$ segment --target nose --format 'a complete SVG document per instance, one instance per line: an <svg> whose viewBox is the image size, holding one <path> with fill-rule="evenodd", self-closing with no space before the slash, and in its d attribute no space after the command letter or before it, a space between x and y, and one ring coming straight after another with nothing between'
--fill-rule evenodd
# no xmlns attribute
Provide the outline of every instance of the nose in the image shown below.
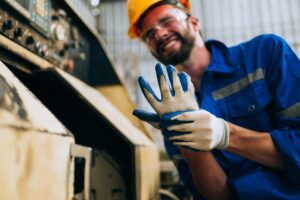
<svg viewBox="0 0 300 200"><path fill-rule="evenodd" d="M166 38L168 35L168 30L166 28L162 27L157 27L154 34L155 40L158 40Z"/></svg>

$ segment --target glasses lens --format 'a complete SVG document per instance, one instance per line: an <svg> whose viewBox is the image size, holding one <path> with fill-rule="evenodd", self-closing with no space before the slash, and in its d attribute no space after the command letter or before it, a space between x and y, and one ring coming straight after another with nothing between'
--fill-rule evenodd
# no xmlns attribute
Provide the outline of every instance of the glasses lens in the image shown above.
<svg viewBox="0 0 300 200"><path fill-rule="evenodd" d="M170 15L165 17L161 19L153 26L145 31L141 33L141 39L147 43L151 41L153 39L156 32L158 28L165 29L175 26L178 23L188 18L188 15L182 11L177 9L173 9L175 10L171 10Z"/></svg>

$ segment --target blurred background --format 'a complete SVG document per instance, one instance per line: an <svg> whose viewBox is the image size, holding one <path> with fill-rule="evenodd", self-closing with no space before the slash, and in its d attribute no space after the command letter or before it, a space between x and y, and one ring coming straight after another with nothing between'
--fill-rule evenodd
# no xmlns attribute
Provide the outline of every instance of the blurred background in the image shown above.
<svg viewBox="0 0 300 200"><path fill-rule="evenodd" d="M0 158L0 171L1 183L8 183L0 188L0 200L52 199L61 200L71 199L144 200L192 200L191 195L183 186L172 162L167 157L163 147L162 136L159 131L137 119L131 114L135 107L152 111L141 92L137 82L138 76L144 76L158 95L158 90L154 67L157 62L141 41L128 39L127 0L0 0ZM192 4L192 14L199 19L204 39L216 39L230 46L249 40L257 35L269 33L278 35L284 38L299 56L300 54L300 0L190 0Z"/></svg>
<svg viewBox="0 0 300 200"><path fill-rule="evenodd" d="M191 0L193 13L199 20L201 24L201 30L205 39L214 39L219 40L230 46L250 39L258 35L266 33L271 33L276 34L284 38L292 47L297 54L300 55L300 1L296 0L199 0ZM137 84L137 77L140 75L147 77L147 80L157 89L154 66L157 62L149 52L144 44L136 40L129 40L127 36L128 21L127 18L127 2L123 0L91 0L72 0L73 4L79 9L81 13L86 13L85 17L89 23L97 29L103 37L107 46L108 51L115 63L116 69L127 88L133 101L141 108L151 111ZM163 150L160 134L154 133L153 137ZM93 12L89 12L85 9L88 7L81 4L89 4ZM153 133L157 131L152 129Z"/></svg>

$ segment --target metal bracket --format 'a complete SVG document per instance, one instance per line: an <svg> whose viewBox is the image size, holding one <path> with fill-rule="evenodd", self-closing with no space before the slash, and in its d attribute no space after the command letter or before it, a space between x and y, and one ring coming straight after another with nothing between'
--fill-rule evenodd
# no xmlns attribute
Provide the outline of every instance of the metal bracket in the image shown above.
<svg viewBox="0 0 300 200"><path fill-rule="evenodd" d="M84 189L82 193L75 194L73 198L75 200L90 200L90 193L91 177L90 179L91 174L92 156L92 148L79 145L75 144L72 144L71 147L71 156L85 159L84 176Z"/></svg>

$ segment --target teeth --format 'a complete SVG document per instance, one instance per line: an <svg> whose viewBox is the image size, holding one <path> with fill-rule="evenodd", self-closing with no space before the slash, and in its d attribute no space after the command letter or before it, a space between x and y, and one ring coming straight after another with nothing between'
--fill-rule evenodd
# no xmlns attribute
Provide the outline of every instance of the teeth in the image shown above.
<svg viewBox="0 0 300 200"><path fill-rule="evenodd" d="M174 40L170 42L164 46L164 50L165 50L172 46L176 41L175 42Z"/></svg>

